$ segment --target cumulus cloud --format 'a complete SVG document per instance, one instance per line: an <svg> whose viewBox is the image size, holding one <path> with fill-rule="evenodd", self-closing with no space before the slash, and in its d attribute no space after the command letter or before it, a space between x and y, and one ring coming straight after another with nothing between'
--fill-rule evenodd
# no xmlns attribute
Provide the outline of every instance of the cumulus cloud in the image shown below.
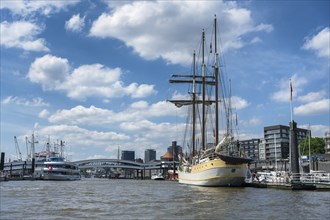
<svg viewBox="0 0 330 220"><path fill-rule="evenodd" d="M0 25L0 31L1 40L0 42L2 46L9 48L17 48L22 49L28 51L49 51L49 49L47 48L45 40L41 38L36 37L43 31L43 28L31 22L25 21L18 21L10 23L6 21L2 21Z"/></svg>
<svg viewBox="0 0 330 220"><path fill-rule="evenodd" d="M249 127L255 127L260 126L260 125L262 122L261 118L254 116L253 117L247 120L240 121L241 124L243 124L243 126L248 128Z"/></svg>
<svg viewBox="0 0 330 220"><path fill-rule="evenodd" d="M139 101L131 104L125 111L119 112L114 112L110 110L106 109L99 108L94 106L86 107L80 105L70 109L66 109L60 110L55 113L48 118L49 121L53 123L62 123L78 125L82 125L86 124L93 125L103 125L112 124L120 122L131 121L136 121L144 119L142 118L147 118L176 115L176 107L170 103L165 101L161 101L150 105L144 101Z"/></svg>
<svg viewBox="0 0 330 220"><path fill-rule="evenodd" d="M57 88L60 84L64 82L69 75L70 67L67 59L54 56L48 54L42 57L34 59L36 60L31 64L27 76L31 82L37 83L41 84L44 90L52 90Z"/></svg>
<svg viewBox="0 0 330 220"><path fill-rule="evenodd" d="M75 4L79 3L79 0L61 1L40 1L20 0L16 0L14 1L1 1L0 8L1 9L9 9L14 15L23 16L32 15L36 13L38 13L42 15L48 16L53 13L57 12L66 8L71 5L75 5Z"/></svg>
<svg viewBox="0 0 330 220"><path fill-rule="evenodd" d="M290 100L290 79L286 79L282 78L278 84L279 90L271 94L271 99L277 102L289 102ZM295 74L291 77L293 90L292 94L293 98L297 97L297 94L302 91L302 87L307 84L308 80L304 77L297 74Z"/></svg>
<svg viewBox="0 0 330 220"><path fill-rule="evenodd" d="M27 76L31 81L42 85L43 90L50 90L65 91L70 98L80 100L93 96L98 97L110 98L115 97L130 96L133 98L141 98L157 93L153 85L132 83L126 87L120 79L123 71L119 68L109 68L99 64L84 65L72 70L72 69L67 59L47 54L44 56L36 59L31 65Z"/></svg>
<svg viewBox="0 0 330 220"><path fill-rule="evenodd" d="M39 118L47 118L49 114L49 111L46 109L44 109L38 114Z"/></svg>
<svg viewBox="0 0 330 220"><path fill-rule="evenodd" d="M322 100L310 102L306 104L302 105L299 106L294 108L294 113L295 115L304 116L317 115L328 114L329 116L330 110L330 99L322 99Z"/></svg>
<svg viewBox="0 0 330 220"><path fill-rule="evenodd" d="M80 17L80 14L75 14L77 15L73 15L69 20L65 22L65 26L66 30L69 30L74 32L78 32L82 31L83 27L84 29L85 23L85 17Z"/></svg>
<svg viewBox="0 0 330 220"><path fill-rule="evenodd" d="M326 96L326 92L324 91L321 91L317 92L311 92L305 95L301 96L298 97L298 101L305 103L312 102L322 99Z"/></svg>
<svg viewBox="0 0 330 220"><path fill-rule="evenodd" d="M109 4L110 12L101 14L93 23L90 32L90 36L105 38L109 37L121 40L143 58L150 60L161 58L170 63L179 64L186 64L191 62L191 54L198 44L200 37L200 33L203 28L208 28L212 21L210 14L218 14L224 51L242 47L249 42L242 41L242 36L248 33L262 31L269 32L273 30L272 25L266 24L255 24L251 15L251 11L240 7L234 2L212 1L208 2L194 1L135 1L123 4Z"/></svg>
<svg viewBox="0 0 330 220"><path fill-rule="evenodd" d="M43 98L37 97L30 100L23 97L11 96L9 96L4 99L3 99L1 103L5 105L9 105L12 104L24 106L31 107L38 107L49 106L49 103L44 102Z"/></svg>
<svg viewBox="0 0 330 220"><path fill-rule="evenodd" d="M306 38L306 39L303 46L302 47L303 49L308 50L314 51L318 57L322 57L329 58L330 56L330 31L329 27L327 27L325 28L315 35L311 37Z"/></svg>
<svg viewBox="0 0 330 220"><path fill-rule="evenodd" d="M125 135L125 134L109 131L102 132L90 130L73 125L54 125L50 126L42 127L34 132L40 137L48 137L50 133L53 139L58 139L65 140L66 143L75 143L77 149L82 147L101 146L106 147L107 145L106 143L110 141L122 141L129 140L129 136Z"/></svg>
<svg viewBox="0 0 330 220"><path fill-rule="evenodd" d="M237 110L243 109L247 107L249 105L248 101L240 97L234 96L231 99L231 103L232 107L236 109Z"/></svg>

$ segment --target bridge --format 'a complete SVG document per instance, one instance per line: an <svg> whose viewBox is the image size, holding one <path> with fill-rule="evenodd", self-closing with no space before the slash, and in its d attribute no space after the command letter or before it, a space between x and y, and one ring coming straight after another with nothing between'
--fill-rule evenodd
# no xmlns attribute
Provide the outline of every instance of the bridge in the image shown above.
<svg viewBox="0 0 330 220"><path fill-rule="evenodd" d="M120 176L124 178L140 178L142 179L150 177L152 173L157 173L161 172L165 175L169 169L173 169L173 164L175 164L175 167L178 167L179 162L167 161L157 161L146 163L141 163L133 161L126 160L112 159L89 159L87 160L82 160L74 162L80 169L82 173L86 175L92 173L99 176L111 178L117 178Z"/></svg>

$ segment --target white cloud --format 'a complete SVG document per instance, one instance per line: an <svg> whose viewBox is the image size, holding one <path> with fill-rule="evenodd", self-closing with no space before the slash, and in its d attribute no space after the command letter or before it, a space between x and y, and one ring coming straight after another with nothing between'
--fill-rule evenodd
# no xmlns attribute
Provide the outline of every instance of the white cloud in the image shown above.
<svg viewBox="0 0 330 220"><path fill-rule="evenodd" d="M261 125L262 121L260 117L252 116L254 117L252 117L247 120L239 120L239 124L241 124L245 127L248 128L255 127L259 127Z"/></svg>
<svg viewBox="0 0 330 220"><path fill-rule="evenodd" d="M243 109L247 107L248 105L249 107L249 105L248 101L240 97L234 96L231 99L231 103L232 107L236 109L237 110Z"/></svg>
<svg viewBox="0 0 330 220"><path fill-rule="evenodd" d="M298 101L305 103L316 101L324 98L326 94L326 92L324 91L320 91L318 92L311 92L303 96L298 97Z"/></svg>
<svg viewBox="0 0 330 220"><path fill-rule="evenodd" d="M278 88L279 86L279 91L275 92L271 95L271 99L277 102L289 102L290 100L290 79L286 79L282 78L279 83ZM291 77L293 92L292 91L292 96L293 98L297 97L297 94L302 91L302 87L307 84L308 80L304 77L297 74L295 74Z"/></svg>
<svg viewBox="0 0 330 220"><path fill-rule="evenodd" d="M28 100L28 99L21 97L13 96L9 96L4 99L3 99L1 103L5 105L9 105L12 104L25 106L30 107L38 107L49 106L49 103L43 102L45 101L41 98L40 97L32 98L32 100Z"/></svg>
<svg viewBox="0 0 330 220"><path fill-rule="evenodd" d="M51 126L42 127L34 132L40 137L48 137L50 133L53 139L61 139L68 143L74 143L78 151L81 147L85 147L98 146L107 147L107 142L114 141L125 141L129 140L129 136L120 133L108 131L104 132L89 130L77 126L65 125L55 125Z"/></svg>
<svg viewBox="0 0 330 220"><path fill-rule="evenodd" d="M62 123L78 125L82 125L86 124L93 125L103 125L112 124L120 122L131 122L141 120L147 118L176 115L178 111L182 111L181 109L177 109L174 105L170 103L165 101L161 101L151 105L144 101L139 101L131 104L125 111L119 112L114 112L110 110L106 109L98 108L94 106L91 106L88 108L79 105L73 108L69 109L60 110L50 116L48 120L53 123Z"/></svg>
<svg viewBox="0 0 330 220"><path fill-rule="evenodd" d="M8 21L3 21L0 25L0 30L1 30L0 34L1 38L0 42L2 46L9 48L17 48L22 49L28 51L49 51L49 49L47 48L45 40L41 38L36 38L43 30L43 28L33 23L26 21L18 21L11 23L6 22Z"/></svg>
<svg viewBox="0 0 330 220"><path fill-rule="evenodd" d="M120 79L123 71L119 68L112 69L99 64L83 65L75 69L71 72L71 68L67 59L54 56L48 54L36 59L31 65L28 74L30 81L41 84L44 90L54 90L67 92L67 96L73 99L82 100L88 97L99 97L110 98L115 97L130 96L133 98L142 98L157 93L153 85L132 83L126 87Z"/></svg>
<svg viewBox="0 0 330 220"><path fill-rule="evenodd" d="M60 1L40 1L20 0L8 1L10 0L6 1L2 1L1 0L0 9L4 9L6 8L10 10L14 15L24 16L31 15L35 13L39 13L47 16L51 14L59 11L68 7L68 6L77 4L80 0Z"/></svg>
<svg viewBox="0 0 330 220"><path fill-rule="evenodd" d="M109 13L104 13L94 21L90 31L90 35L96 37L105 38L109 37L118 39L124 42L143 58L150 60L161 58L170 63L179 64L186 64L191 62L191 54L198 44L201 34L202 28L208 28L212 21L212 16L214 13L218 14L218 18L224 50L229 50L233 48L240 48L249 42L242 41L242 36L248 33L262 31L270 32L273 28L268 24L263 24L255 25L251 15L251 11L244 8L240 8L235 2L211 1L207 2L195 1L136 1L123 4L108 4L112 7Z"/></svg>
<svg viewBox="0 0 330 220"><path fill-rule="evenodd" d="M38 114L39 118L47 118L49 114L49 111L46 109L44 109Z"/></svg>
<svg viewBox="0 0 330 220"><path fill-rule="evenodd" d="M295 115L304 116L317 115L328 114L329 116L330 112L330 99L323 99L321 100L312 102L306 103L308 104L301 105L297 107L294 107L294 113Z"/></svg>
<svg viewBox="0 0 330 220"><path fill-rule="evenodd" d="M303 49L308 50L314 51L318 57L322 57L329 58L330 56L330 31L329 27L326 27L317 34L310 38L308 38L306 39L304 44L302 47Z"/></svg>
<svg viewBox="0 0 330 220"><path fill-rule="evenodd" d="M93 155L86 158L87 160L92 159L106 159L107 157L103 155L95 154L97 155ZM113 159L112 157L111 159Z"/></svg>
<svg viewBox="0 0 330 220"><path fill-rule="evenodd" d="M67 59L54 56L48 54L42 57L34 59L36 60L31 64L31 65L27 76L30 80L32 82L41 84L44 90L51 90L56 89L59 85L63 83L69 75L70 67Z"/></svg>
<svg viewBox="0 0 330 220"><path fill-rule="evenodd" d="M85 17L80 17L80 14L75 14L77 15L74 15L70 18L71 19L65 22L65 26L66 30L69 30L74 32L78 32L82 31L83 27L84 29L85 23Z"/></svg>

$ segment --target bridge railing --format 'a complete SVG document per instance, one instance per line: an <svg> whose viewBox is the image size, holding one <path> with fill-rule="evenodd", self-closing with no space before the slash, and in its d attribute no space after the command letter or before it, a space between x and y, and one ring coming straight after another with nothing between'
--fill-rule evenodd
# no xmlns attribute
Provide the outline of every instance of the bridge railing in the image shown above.
<svg viewBox="0 0 330 220"><path fill-rule="evenodd" d="M292 174L292 179L298 179L301 181L299 182L306 183L314 184L317 183L329 183L330 185L330 173L316 172L314 173L308 173Z"/></svg>

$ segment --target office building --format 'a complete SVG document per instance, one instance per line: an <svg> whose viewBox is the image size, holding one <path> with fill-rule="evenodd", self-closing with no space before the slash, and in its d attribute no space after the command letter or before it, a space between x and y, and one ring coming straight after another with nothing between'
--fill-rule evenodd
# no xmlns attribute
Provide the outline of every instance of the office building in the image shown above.
<svg viewBox="0 0 330 220"><path fill-rule="evenodd" d="M330 132L326 132L325 135L324 139L325 141L325 154L330 154Z"/></svg>
<svg viewBox="0 0 330 220"><path fill-rule="evenodd" d="M269 160L275 160L275 158L280 159L285 159L289 158L289 154L290 150L289 148L290 136L290 128L289 126L279 125L274 125L276 126L272 126L264 127L265 152L266 159ZM305 129L297 128L297 134L296 132L297 139L297 143L299 144L301 140L307 137L309 133L309 130Z"/></svg>
<svg viewBox="0 0 330 220"><path fill-rule="evenodd" d="M145 157L144 159L145 163L149 163L147 162L152 161L156 160L156 151L153 149L148 149L146 150L145 151Z"/></svg>
<svg viewBox="0 0 330 220"><path fill-rule="evenodd" d="M135 161L135 151L131 151L125 150L123 151L121 151L121 160L126 160Z"/></svg>
<svg viewBox="0 0 330 220"><path fill-rule="evenodd" d="M258 160L259 158L259 149L260 139L248 139L250 140L246 140L240 141L240 146L243 151L245 155L246 156L254 160Z"/></svg>

